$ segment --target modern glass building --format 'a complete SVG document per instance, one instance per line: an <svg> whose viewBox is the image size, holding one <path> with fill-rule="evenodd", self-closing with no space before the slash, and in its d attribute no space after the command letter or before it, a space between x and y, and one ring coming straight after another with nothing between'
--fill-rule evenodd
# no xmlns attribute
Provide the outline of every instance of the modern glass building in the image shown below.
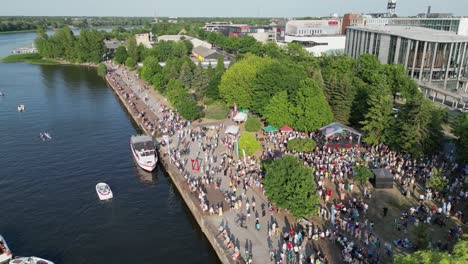
<svg viewBox="0 0 468 264"><path fill-rule="evenodd" d="M422 86L427 87L431 93L437 91L441 94L451 97L459 102L464 104L464 97L468 95L468 36L457 35L453 32L417 27L395 26L386 26L382 27L348 27L346 33L346 38L345 53L356 59L359 55L367 53L375 55L381 63L387 64L396 63L404 65L407 74L416 80Z"/></svg>

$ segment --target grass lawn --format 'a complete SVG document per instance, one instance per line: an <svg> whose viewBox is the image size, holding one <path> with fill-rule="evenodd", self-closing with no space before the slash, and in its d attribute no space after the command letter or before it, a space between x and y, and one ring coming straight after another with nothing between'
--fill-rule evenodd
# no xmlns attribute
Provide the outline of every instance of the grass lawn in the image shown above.
<svg viewBox="0 0 468 264"><path fill-rule="evenodd" d="M220 102L216 102L212 104L207 106L207 108L203 111L205 112L205 116L207 119L220 120L226 119L229 113L229 108L224 104Z"/></svg>
<svg viewBox="0 0 468 264"><path fill-rule="evenodd" d="M23 62L33 64L50 65L54 65L59 64L53 61L44 59L37 53L32 53L28 54L13 54L6 57L2 59L1 60L0 62L8 63Z"/></svg>

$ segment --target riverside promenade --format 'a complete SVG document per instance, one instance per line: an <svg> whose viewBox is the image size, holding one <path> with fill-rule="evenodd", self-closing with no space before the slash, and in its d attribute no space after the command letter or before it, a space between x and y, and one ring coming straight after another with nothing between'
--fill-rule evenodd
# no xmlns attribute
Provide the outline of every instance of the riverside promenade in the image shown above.
<svg viewBox="0 0 468 264"><path fill-rule="evenodd" d="M235 183L226 175L226 171L232 171L239 161L232 160L228 155L230 151L223 142L230 135L225 135L224 130L227 125L234 124L229 120L206 124L190 123L182 119L168 104L166 99L153 91L150 85L140 80L134 72L129 72L122 67L107 64L108 72L106 79L134 120L146 134L151 135L162 145L159 149L159 158L205 235L212 245L222 263L293 263L285 260L285 255L281 253L284 246L283 234L291 232L288 219L284 214L279 214L274 210L268 210L268 200L262 195L261 186L256 182L243 189L240 184ZM305 259L311 249L300 247L296 255L297 260ZM194 169L192 162L198 160L199 167ZM241 217L245 218L244 225L238 221ZM256 229L256 220L261 228Z"/></svg>

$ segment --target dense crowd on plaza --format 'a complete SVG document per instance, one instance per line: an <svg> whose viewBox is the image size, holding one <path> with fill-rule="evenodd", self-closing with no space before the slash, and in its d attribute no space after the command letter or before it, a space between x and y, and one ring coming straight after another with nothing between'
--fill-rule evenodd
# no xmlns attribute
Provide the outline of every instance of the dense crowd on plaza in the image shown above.
<svg viewBox="0 0 468 264"><path fill-rule="evenodd" d="M463 189L463 178L457 173L458 165L453 162L453 157L441 155L425 159L417 159L393 151L384 145L372 146L357 145L357 137L350 133L339 134L325 139L321 133L277 132L258 134L257 138L262 138L263 152L259 160L249 157L237 160L233 158L235 150L235 141L237 136L223 133L225 127L224 123L207 127L194 125L180 117L177 112L159 102L149 104L145 87L134 74L130 74L123 68L116 68L108 74L108 78L152 135L163 136L161 143L170 159L184 177L189 189L198 200L201 209L205 214L223 216L227 207L238 215L233 223L243 227L254 223L249 227L260 231L262 223L268 222L264 229L267 233L268 249L271 261L278 263L329 263L329 256L325 256L313 241L327 240L342 247L342 259L346 262L365 260L379 264L384 255L391 256L393 247L410 248L414 246L407 237L408 227L429 224L444 226L451 215L463 220L460 203L468 197L468 191ZM260 205L260 198L264 199L260 160L279 157L285 155L295 155L311 168L317 184L317 193L321 199L320 216L331 224L324 226L319 226L312 223L287 227L278 221L265 221L267 215L277 216L279 209L268 203ZM368 163L371 168L385 168L390 171L399 190L406 196L419 198L419 204L401 213L401 217L393 221L400 237L392 241L383 242L375 232L379 224L369 217L369 203L373 198L370 187L365 186L362 193L356 191L353 173L354 165ZM221 225L218 237L233 259L253 263L252 244L242 258L239 246L234 242L236 237L229 225ZM286 150L290 138L310 138L319 143L319 147L309 153ZM434 166L445 173L450 182L445 191L438 193L426 185L433 172ZM438 241L431 246L446 249L449 242L462 235L462 227L451 228L446 241ZM210 192L222 192L224 199L210 200ZM273 240L281 242L275 251ZM432 199L440 203L440 208L432 204Z"/></svg>

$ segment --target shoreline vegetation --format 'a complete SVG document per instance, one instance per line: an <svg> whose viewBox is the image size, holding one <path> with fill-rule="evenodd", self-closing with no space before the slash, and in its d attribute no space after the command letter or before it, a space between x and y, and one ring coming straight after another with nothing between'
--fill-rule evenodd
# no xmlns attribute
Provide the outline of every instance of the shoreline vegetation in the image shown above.
<svg viewBox="0 0 468 264"><path fill-rule="evenodd" d="M41 55L37 53L28 53L26 54L13 54L8 56L1 59L0 62L7 63L25 62L25 63L41 65L56 65L61 63L51 60L47 59L43 59Z"/></svg>
<svg viewBox="0 0 468 264"><path fill-rule="evenodd" d="M23 33L27 33L36 32L36 29L30 29L26 30L22 30L8 31L4 31L0 32L0 35L5 34L10 34Z"/></svg>
<svg viewBox="0 0 468 264"><path fill-rule="evenodd" d="M29 53L27 54L13 54L0 59L0 62L5 63L12 63L23 62L36 65L73 65L89 67L97 68L99 64L91 63L78 63L61 60L55 59L44 59L40 54L36 53Z"/></svg>

